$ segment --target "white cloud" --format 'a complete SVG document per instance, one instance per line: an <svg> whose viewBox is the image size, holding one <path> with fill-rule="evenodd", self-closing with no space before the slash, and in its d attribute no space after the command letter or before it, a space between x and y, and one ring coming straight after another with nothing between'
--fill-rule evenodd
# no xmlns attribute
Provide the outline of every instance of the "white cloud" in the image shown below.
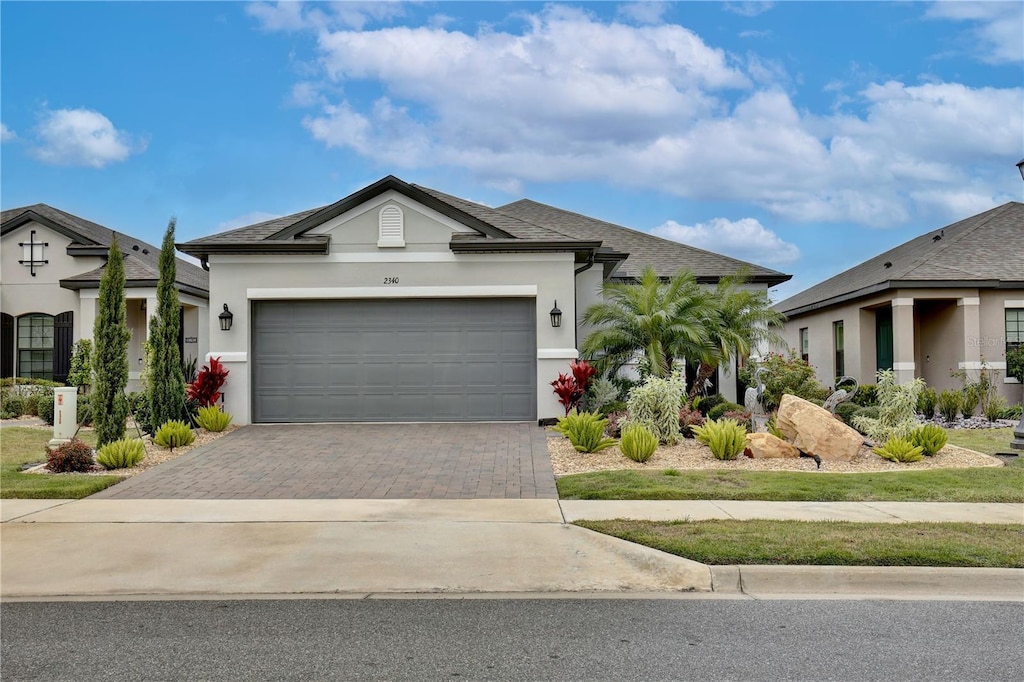
<svg viewBox="0 0 1024 682"><path fill-rule="evenodd" d="M726 2L723 7L724 10L741 16L752 17L759 15L771 9L776 3L768 1L743 1L741 2Z"/></svg>
<svg viewBox="0 0 1024 682"><path fill-rule="evenodd" d="M405 11L402 3L374 1L361 2L351 1L320 3L306 3L294 1L280 1L275 3L265 2L253 2L246 6L246 13L256 19L264 30L292 32L307 29L324 30L340 26L362 31L369 23L386 21L403 16Z"/></svg>
<svg viewBox="0 0 1024 682"><path fill-rule="evenodd" d="M839 83L836 113L818 114L798 109L780 86L793 87L781 65L749 54L741 63L680 25L636 26L599 20L579 9L551 5L537 14L517 15L527 26L520 34L486 27L473 34L439 28L393 27L370 31L317 30L319 55L326 82L338 91L366 81L384 92L368 104L319 89L324 101L302 124L327 147L348 148L381 164L402 168L464 168L492 187L519 187L525 182L588 181L649 189L700 200L751 201L787 219L811 222L844 221L883 226L919 219L960 218L957 205L994 204L1014 188L1006 171L1008 155L1019 154L1024 92L1021 88L973 88L957 83L876 82L848 94ZM844 110L849 101L858 104L857 116ZM960 194L975 197L969 202L949 199Z"/></svg>
<svg viewBox="0 0 1024 682"><path fill-rule="evenodd" d="M622 4L617 7L617 15L623 18L628 19L643 24L657 24L662 22L664 14L669 10L669 3L655 0L644 0L640 1L629 2Z"/></svg>
<svg viewBox="0 0 1024 682"><path fill-rule="evenodd" d="M765 38L769 37L773 35L771 30L745 30L738 34L740 38Z"/></svg>
<svg viewBox="0 0 1024 682"><path fill-rule="evenodd" d="M694 225L683 225L670 220L651 230L652 234L703 249L727 255L756 264L779 266L790 265L799 259L800 251L796 245L786 242L754 218L744 218L733 222L725 218L715 218L707 222Z"/></svg>
<svg viewBox="0 0 1024 682"><path fill-rule="evenodd" d="M6 142L17 138L17 134L12 130L8 128L4 123L0 123L0 142Z"/></svg>
<svg viewBox="0 0 1024 682"><path fill-rule="evenodd" d="M110 163L123 161L133 153L140 153L145 150L146 143L122 131L117 130L109 119L99 112L85 108L45 111L35 131L39 143L33 150L34 155L42 161L56 165L85 166L100 168Z"/></svg>
<svg viewBox="0 0 1024 682"><path fill-rule="evenodd" d="M964 36L971 49L982 61L993 64L1018 63L1024 60L1024 4L1017 2L951 2L946 1L933 4L926 13L926 18L970 22L976 25Z"/></svg>
<svg viewBox="0 0 1024 682"><path fill-rule="evenodd" d="M254 211L230 219L222 222L217 226L217 231L221 232L252 225L269 220L281 217L281 214L270 213L261 211Z"/></svg>

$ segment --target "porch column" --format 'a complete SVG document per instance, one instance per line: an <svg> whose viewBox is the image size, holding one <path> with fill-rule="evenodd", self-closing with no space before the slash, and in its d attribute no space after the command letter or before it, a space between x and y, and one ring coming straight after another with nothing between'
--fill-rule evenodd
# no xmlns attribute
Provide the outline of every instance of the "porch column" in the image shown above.
<svg viewBox="0 0 1024 682"><path fill-rule="evenodd" d="M962 359L958 364L958 369L981 370L982 349L980 319L980 297L964 297L957 300L958 309L962 320Z"/></svg>
<svg viewBox="0 0 1024 682"><path fill-rule="evenodd" d="M156 296L151 297L147 296L146 301L145 319L146 337L147 342L150 338L150 333L151 317L156 314L158 304Z"/></svg>
<svg viewBox="0 0 1024 682"><path fill-rule="evenodd" d="M892 302L893 324L893 367L897 383L903 383L915 379L914 342L914 298L895 298Z"/></svg>

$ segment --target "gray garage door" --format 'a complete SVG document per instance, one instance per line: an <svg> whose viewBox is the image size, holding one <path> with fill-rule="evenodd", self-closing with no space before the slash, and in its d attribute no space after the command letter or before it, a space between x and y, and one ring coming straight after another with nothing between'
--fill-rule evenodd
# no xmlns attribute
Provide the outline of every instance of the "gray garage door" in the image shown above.
<svg viewBox="0 0 1024 682"><path fill-rule="evenodd" d="M376 299L372 300L254 301L252 313L253 420L257 422L534 420L536 413L536 317L534 299Z"/></svg>

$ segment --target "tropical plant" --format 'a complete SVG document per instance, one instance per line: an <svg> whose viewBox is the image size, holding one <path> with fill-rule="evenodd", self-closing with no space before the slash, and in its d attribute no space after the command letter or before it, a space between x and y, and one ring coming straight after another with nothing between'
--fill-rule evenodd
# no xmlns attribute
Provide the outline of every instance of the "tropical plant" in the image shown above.
<svg viewBox="0 0 1024 682"><path fill-rule="evenodd" d="M938 401L938 393L933 387L924 386L918 398L917 407L918 412L922 414L925 419L932 419L935 414Z"/></svg>
<svg viewBox="0 0 1024 682"><path fill-rule="evenodd" d="M617 441L604 435L607 420L595 412L579 412L572 410L568 415L559 419L557 424L552 428L567 437L575 449L580 452L593 453L615 445Z"/></svg>
<svg viewBox="0 0 1024 682"><path fill-rule="evenodd" d="M680 434L685 438L692 438L693 434L692 427L702 424L704 420L704 416L696 409L683 405L679 412L679 426Z"/></svg>
<svg viewBox="0 0 1024 682"><path fill-rule="evenodd" d="M883 458L898 463L908 463L920 461L923 457L923 448L915 445L905 438L899 437L892 437L887 440L883 446L874 448L873 452Z"/></svg>
<svg viewBox="0 0 1024 682"><path fill-rule="evenodd" d="M952 422L956 420L958 412L960 411L962 402L962 396L959 391L951 390L944 390L938 395L937 406L938 412L946 422Z"/></svg>
<svg viewBox="0 0 1024 682"><path fill-rule="evenodd" d="M158 428L154 437L153 442L162 447L166 447L172 450L176 447L181 447L189 445L193 442L195 437L188 424L183 421L177 420L169 420Z"/></svg>
<svg viewBox="0 0 1024 682"><path fill-rule="evenodd" d="M550 383L559 401L563 406L567 415L572 409L577 409L586 393L591 379L598 371L587 361L572 361L570 365L570 374L560 373L557 379Z"/></svg>
<svg viewBox="0 0 1024 682"><path fill-rule="evenodd" d="M877 384L863 384L858 387L851 401L862 407L872 407L877 406L878 402L877 393Z"/></svg>
<svg viewBox="0 0 1024 682"><path fill-rule="evenodd" d="M181 367L185 383L188 384L192 383L197 378L198 372L198 357L190 356L186 359L182 358Z"/></svg>
<svg viewBox="0 0 1024 682"><path fill-rule="evenodd" d="M754 384L754 372L759 366L765 370L760 376L764 387L762 402L767 412L777 410L783 394L790 394L810 401L823 400L829 396L829 390L816 380L814 368L791 352L787 358L777 353L768 353L756 367L751 363L740 371L740 378L750 385Z"/></svg>
<svg viewBox="0 0 1024 682"><path fill-rule="evenodd" d="M715 350L709 327L714 317L714 294L700 285L690 271L681 270L664 283L654 269L648 266L643 269L636 283L605 282L602 286L602 301L587 307L582 321L597 328L585 340L582 347L584 355L594 361L602 371L609 370L613 373L626 364L642 357L642 364L651 375L662 378L671 374L676 360L684 357L690 362L712 360Z"/></svg>
<svg viewBox="0 0 1024 682"><path fill-rule="evenodd" d="M97 462L106 469L112 469L131 468L141 462L145 455L145 447L142 440L127 438L106 444L99 449L96 456Z"/></svg>
<svg viewBox="0 0 1024 682"><path fill-rule="evenodd" d="M175 283L176 277L176 267L174 237L176 222L173 217L169 222L162 242L159 260L159 276L157 284L157 310L150 323L149 339L153 363L148 369L149 374L147 390L150 403L150 410L154 423L162 424L170 420L177 420L184 417L185 386L178 343L181 308Z"/></svg>
<svg viewBox="0 0 1024 682"><path fill-rule="evenodd" d="M933 424L928 424L915 429L911 434L910 441L913 445L922 448L922 453L926 456L933 456L939 452L948 442L948 437L944 429Z"/></svg>
<svg viewBox="0 0 1024 682"><path fill-rule="evenodd" d="M877 378L879 415L877 419L858 415L853 416L853 421L856 428L877 443L884 442L894 438L908 438L917 425L916 416L917 399L925 383L919 378L901 384L897 383L894 372L890 370L878 371Z"/></svg>
<svg viewBox="0 0 1024 682"><path fill-rule="evenodd" d="M81 388L86 387L92 384L92 364L93 344L91 339L83 338L74 343L67 379L67 384Z"/></svg>
<svg viewBox="0 0 1024 682"><path fill-rule="evenodd" d="M587 407L592 410L604 412L604 408L618 401L619 397L619 389L613 381L605 377L600 377L592 381L587 391Z"/></svg>
<svg viewBox="0 0 1024 682"><path fill-rule="evenodd" d="M627 400L628 414L628 423L644 426L663 443L671 444L677 442L680 436L679 414L685 390L685 383L680 373L677 371L667 378L651 375L640 385L633 388Z"/></svg>
<svg viewBox="0 0 1024 682"><path fill-rule="evenodd" d="M84 472L89 471L94 464L92 447L75 437L53 449L47 449L47 469L53 473Z"/></svg>
<svg viewBox="0 0 1024 682"><path fill-rule="evenodd" d="M210 359L209 365L204 365L193 382L188 387L188 398L195 401L200 406L208 406L216 404L220 399L220 390L224 384L229 371L223 366L219 357Z"/></svg>
<svg viewBox="0 0 1024 682"><path fill-rule="evenodd" d="M734 420L724 419L717 421L708 419L703 426L694 427L693 430L698 440L710 448L714 457L720 460L735 460L745 448L746 429Z"/></svg>
<svg viewBox="0 0 1024 682"><path fill-rule="evenodd" d="M637 462L647 462L656 450L658 445L658 439L648 430L642 426L635 424L630 424L623 430L620 445L620 449L627 458Z"/></svg>
<svg viewBox="0 0 1024 682"><path fill-rule="evenodd" d="M91 397L97 441L100 447L124 437L127 408L124 392L128 379L128 363L127 350L130 333L127 326L125 291L126 280L122 253L115 234L109 249L107 261L100 281L98 307L93 334L95 347L92 360L93 378Z"/></svg>
<svg viewBox="0 0 1024 682"><path fill-rule="evenodd" d="M706 396L699 396L694 398L693 405L702 415L707 416L711 410L715 408L718 405L727 402L724 396L717 393Z"/></svg>
<svg viewBox="0 0 1024 682"><path fill-rule="evenodd" d="M740 412L744 411L743 406L729 401L725 401L720 403L708 411L707 417L714 420L718 420L727 412Z"/></svg>
<svg viewBox="0 0 1024 682"><path fill-rule="evenodd" d="M217 404L198 408L197 422L200 427L211 432L221 432L231 423L233 416L229 413L223 412Z"/></svg>

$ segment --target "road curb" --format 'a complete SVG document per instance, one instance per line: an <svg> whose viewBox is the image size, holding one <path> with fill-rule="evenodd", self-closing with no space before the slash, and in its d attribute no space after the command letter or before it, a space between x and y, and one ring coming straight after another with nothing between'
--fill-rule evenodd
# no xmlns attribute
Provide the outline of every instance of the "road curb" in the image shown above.
<svg viewBox="0 0 1024 682"><path fill-rule="evenodd" d="M713 591L719 593L740 593L752 596L806 595L829 596L871 595L894 598L968 598L1024 601L1024 569L1002 568L888 567L850 566L810 566L729 565L711 567Z"/></svg>

